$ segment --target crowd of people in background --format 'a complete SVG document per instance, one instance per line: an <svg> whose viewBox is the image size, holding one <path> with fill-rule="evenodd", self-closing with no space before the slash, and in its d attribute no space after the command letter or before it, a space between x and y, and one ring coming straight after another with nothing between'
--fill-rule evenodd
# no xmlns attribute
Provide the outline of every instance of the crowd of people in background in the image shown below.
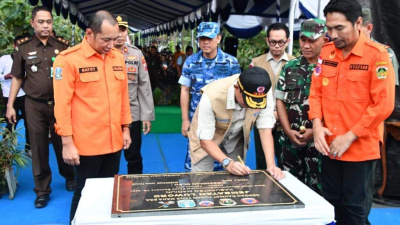
<svg viewBox="0 0 400 225"><path fill-rule="evenodd" d="M160 49L155 44L149 47L145 46L137 46L142 52L145 57L147 64L149 72L151 82L152 92L157 88L164 90L169 87L175 87L178 85L178 81L181 75L182 68L185 61L189 56L193 54L193 47L189 45L185 47L186 51L182 53L180 45L175 46L175 50L174 54L168 47Z"/></svg>

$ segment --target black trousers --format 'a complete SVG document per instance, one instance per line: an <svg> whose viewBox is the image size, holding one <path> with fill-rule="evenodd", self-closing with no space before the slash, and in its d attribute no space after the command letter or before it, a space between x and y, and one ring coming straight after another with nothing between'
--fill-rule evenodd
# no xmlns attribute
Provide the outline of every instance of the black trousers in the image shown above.
<svg viewBox="0 0 400 225"><path fill-rule="evenodd" d="M259 170L266 170L267 168L266 162L265 159L265 155L262 146L258 129L257 129L255 125L253 129L254 131L255 152L256 160L256 169ZM281 156L282 152L282 148L279 142L279 137L278 132L276 126L272 131L272 133L274 141L274 151L277 164L276 166L282 169L283 169Z"/></svg>
<svg viewBox="0 0 400 225"><path fill-rule="evenodd" d="M143 167L141 151L142 136L141 131L141 121L136 121L131 123L130 128L130 135L132 142L130 146L127 150L124 150L124 155L127 162L127 170L128 174L142 174L143 172Z"/></svg>
<svg viewBox="0 0 400 225"><path fill-rule="evenodd" d="M49 164L49 129L51 134L51 141L53 145L57 161L59 173L68 181L74 179L74 171L72 166L70 166L63 161L62 154L62 141L60 136L55 133L55 128L54 105L50 105L45 103L35 101L27 97L25 100L25 106L30 143L31 143L32 163L32 169L35 185L34 192L35 190L37 196L51 193L50 185L52 178L52 173Z"/></svg>
<svg viewBox="0 0 400 225"><path fill-rule="evenodd" d="M368 187L374 183L370 181L372 178L373 166L374 160L355 162L349 162L330 159L329 157L323 155L322 160L321 171L322 189L323 197L335 207L335 220L337 221L336 225L358 225L365 224L368 216L368 211L367 206L370 193L370 187Z"/></svg>
<svg viewBox="0 0 400 225"><path fill-rule="evenodd" d="M13 106L16 112L16 119L17 121L15 125L15 129L20 120L23 119L24 121L25 133L25 137L26 141L25 146L26 150L30 150L30 145L28 128L27 123L25 108L25 96L20 96L22 97L17 97L14 102ZM13 124L9 123L7 119L6 120L6 124L7 122L6 128L11 131L12 129ZM7 104L9 98L7 97L3 97L5 104Z"/></svg>
<svg viewBox="0 0 400 225"><path fill-rule="evenodd" d="M81 192L85 185L86 179L91 178L97 178L114 177L114 175L118 174L120 163L121 151L117 152L103 155L89 156L80 156L80 165L74 167L76 176L76 189L74 193L71 205L70 216L70 222L72 222L76 212L79 201L81 197Z"/></svg>

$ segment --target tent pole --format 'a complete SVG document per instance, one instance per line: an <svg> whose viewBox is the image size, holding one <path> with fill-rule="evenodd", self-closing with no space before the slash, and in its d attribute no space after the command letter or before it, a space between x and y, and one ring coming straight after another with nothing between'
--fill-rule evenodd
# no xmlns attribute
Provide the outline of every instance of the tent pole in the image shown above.
<svg viewBox="0 0 400 225"><path fill-rule="evenodd" d="M71 41L73 47L75 44L75 26L73 23L71 31Z"/></svg>
<svg viewBox="0 0 400 225"><path fill-rule="evenodd" d="M290 41L288 47L288 54L292 55L293 49L293 36L294 24L294 20L295 6L298 0L291 0L289 15L289 26L290 36L289 34Z"/></svg>
<svg viewBox="0 0 400 225"><path fill-rule="evenodd" d="M320 11L321 9L321 0L318 0L318 5L317 18L321 19Z"/></svg>
<svg viewBox="0 0 400 225"><path fill-rule="evenodd" d="M194 49L194 31L192 28L191 33L191 45Z"/></svg>

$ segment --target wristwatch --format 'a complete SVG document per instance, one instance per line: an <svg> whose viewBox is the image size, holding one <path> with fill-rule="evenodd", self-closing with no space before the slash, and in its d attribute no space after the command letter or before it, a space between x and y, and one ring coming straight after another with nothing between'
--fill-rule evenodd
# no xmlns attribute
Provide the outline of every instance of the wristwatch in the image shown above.
<svg viewBox="0 0 400 225"><path fill-rule="evenodd" d="M231 158L226 158L222 160L222 166L225 168L229 165L232 160Z"/></svg>

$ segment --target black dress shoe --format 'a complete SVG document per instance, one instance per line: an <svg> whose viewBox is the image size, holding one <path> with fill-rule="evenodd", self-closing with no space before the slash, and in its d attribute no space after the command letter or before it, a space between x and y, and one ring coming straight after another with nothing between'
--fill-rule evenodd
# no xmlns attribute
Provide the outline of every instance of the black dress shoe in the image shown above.
<svg viewBox="0 0 400 225"><path fill-rule="evenodd" d="M38 196L36 199L34 203L35 203L35 207L38 208L42 208L46 207L47 203L50 199L50 198L49 194L44 194L46 195Z"/></svg>
<svg viewBox="0 0 400 225"><path fill-rule="evenodd" d="M67 179L66 184L66 189L69 191L75 191L76 187L76 181L74 180L70 180L68 181Z"/></svg>

